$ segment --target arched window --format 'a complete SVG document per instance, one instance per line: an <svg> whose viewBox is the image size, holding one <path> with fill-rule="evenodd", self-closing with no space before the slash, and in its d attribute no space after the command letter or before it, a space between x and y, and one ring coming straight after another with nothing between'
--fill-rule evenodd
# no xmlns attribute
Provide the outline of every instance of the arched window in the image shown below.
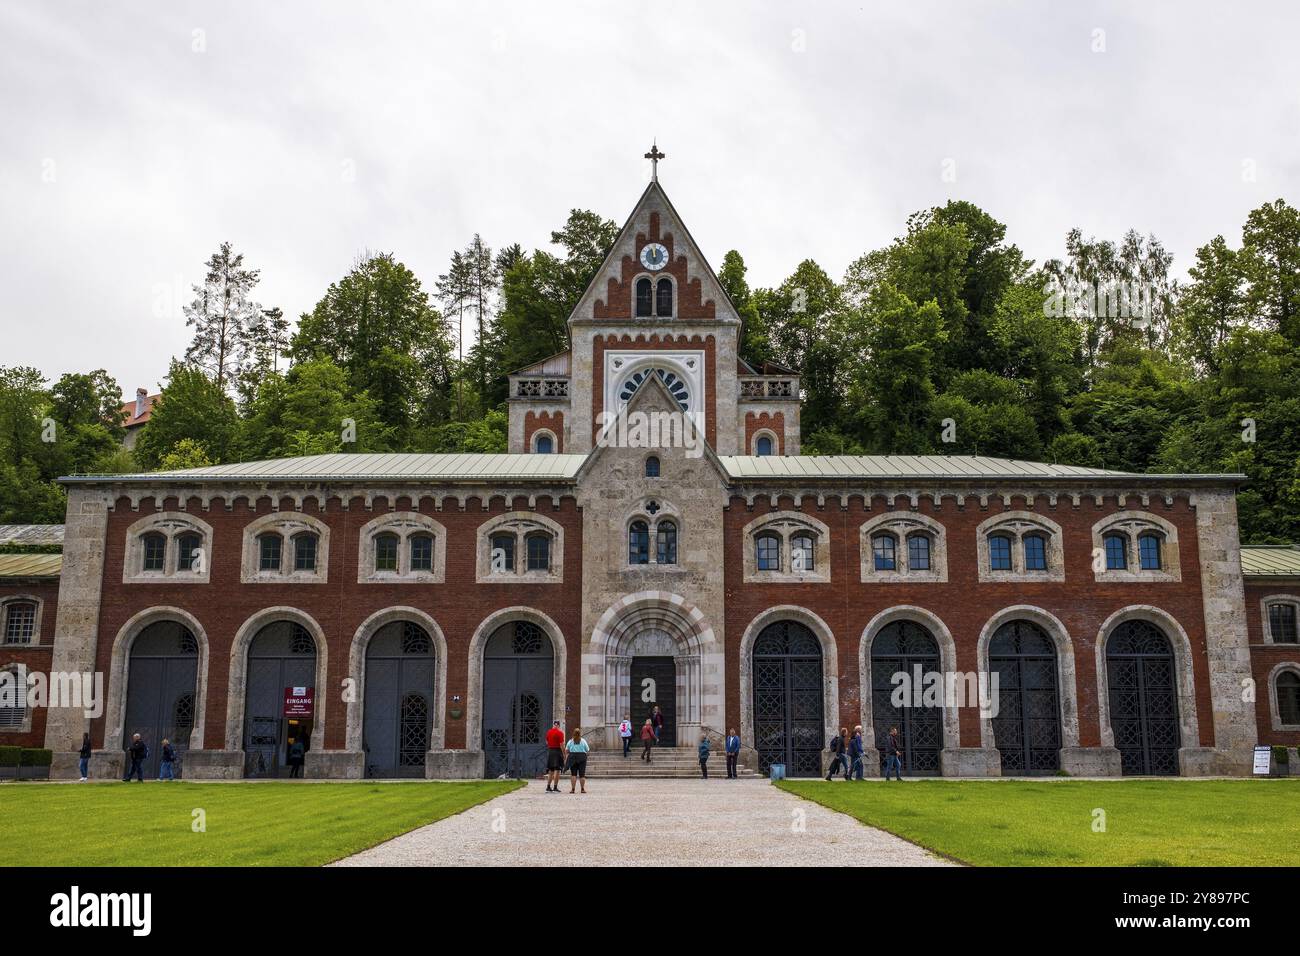
<svg viewBox="0 0 1300 956"><path fill-rule="evenodd" d="M177 544L176 567L178 571L189 571L194 569L197 553L202 544L202 539L198 534L186 533L181 535L176 539Z"/></svg>
<svg viewBox="0 0 1300 956"><path fill-rule="evenodd" d="M259 571L279 571L281 567L281 559L283 539L278 533L266 533L259 536L257 540L259 559Z"/></svg>
<svg viewBox="0 0 1300 956"><path fill-rule="evenodd" d="M153 532L143 535L143 562L142 567L144 571L164 571L165 564L166 537L160 533Z"/></svg>
<svg viewBox="0 0 1300 956"><path fill-rule="evenodd" d="M409 538L410 556L410 571L431 571L433 567L433 558L434 536L429 534L414 534Z"/></svg>
<svg viewBox="0 0 1300 956"><path fill-rule="evenodd" d="M640 278L636 284L636 317L650 317L652 313L652 284L650 278Z"/></svg>
<svg viewBox="0 0 1300 956"><path fill-rule="evenodd" d="M400 540L396 534L386 533L375 536L375 571L397 571Z"/></svg>
<svg viewBox="0 0 1300 956"><path fill-rule="evenodd" d="M989 558L989 566L991 570L1012 570L1012 562L1011 538L1003 534L995 534L990 536L988 540Z"/></svg>
<svg viewBox="0 0 1300 956"><path fill-rule="evenodd" d="M660 278L656 290L656 313L658 317L673 317L673 285L671 280L667 278Z"/></svg>
<svg viewBox="0 0 1300 956"><path fill-rule="evenodd" d="M796 572L809 571L815 570L815 546L814 539L807 535L797 535L791 539L791 569Z"/></svg>
<svg viewBox="0 0 1300 956"><path fill-rule="evenodd" d="M878 571L892 571L897 569L897 560L896 553L897 539L891 534L880 534L873 537L872 543L874 567Z"/></svg>
<svg viewBox="0 0 1300 956"><path fill-rule="evenodd" d="M645 466L645 477L656 478L660 476L660 459L655 456L650 456L646 459Z"/></svg>
<svg viewBox="0 0 1300 956"><path fill-rule="evenodd" d="M1158 534L1150 532L1140 534L1138 538L1139 554L1139 566L1141 570L1158 570L1162 569L1161 546L1161 539Z"/></svg>
<svg viewBox="0 0 1300 956"><path fill-rule="evenodd" d="M515 536L511 534L500 534L492 537L490 541L491 557L491 568L494 573L513 573L515 568Z"/></svg>
<svg viewBox="0 0 1300 956"><path fill-rule="evenodd" d="M525 539L526 553L526 571L548 571L550 566L550 557L551 539L550 535L543 532L535 532L527 535Z"/></svg>
<svg viewBox="0 0 1300 956"><path fill-rule="evenodd" d="M1290 726L1300 725L1300 675L1294 671L1288 670L1279 673L1275 680L1275 689L1278 712L1278 718L1283 725Z"/></svg>
<svg viewBox="0 0 1300 956"><path fill-rule="evenodd" d="M1023 539L1025 571L1047 571L1047 540L1042 534L1027 534Z"/></svg>
<svg viewBox="0 0 1300 956"><path fill-rule="evenodd" d="M922 533L916 533L908 536L907 540L908 550L908 569L913 571L930 570L931 564L931 541L929 535Z"/></svg>
<svg viewBox="0 0 1300 956"><path fill-rule="evenodd" d="M759 535L756 539L756 547L757 567L758 571L781 571L781 539L778 535L771 533Z"/></svg>
<svg viewBox="0 0 1300 956"><path fill-rule="evenodd" d="M552 454L554 450L554 446L553 439L548 435L539 435L536 441L536 453L541 454Z"/></svg>
<svg viewBox="0 0 1300 956"><path fill-rule="evenodd" d="M772 439L768 436L764 435L759 437L756 442L755 449L756 456L771 456L773 453L773 444Z"/></svg>
<svg viewBox="0 0 1300 956"><path fill-rule="evenodd" d="M1117 533L1106 534L1103 539L1103 543L1107 570L1122 570L1127 568L1127 550L1128 540L1125 535Z"/></svg>
<svg viewBox="0 0 1300 956"><path fill-rule="evenodd" d="M638 565L649 563L649 529L646 521L633 521L629 528L629 564Z"/></svg>
<svg viewBox="0 0 1300 956"><path fill-rule="evenodd" d="M656 560L658 564L672 565L677 563L677 530L675 522L665 520L659 522L656 526Z"/></svg>
<svg viewBox="0 0 1300 956"><path fill-rule="evenodd" d="M3 643L11 645L24 645L31 644L35 635L36 606L33 602L16 601L0 606L4 616Z"/></svg>
<svg viewBox="0 0 1300 956"><path fill-rule="evenodd" d="M1268 604L1268 625L1272 643L1279 644L1294 644L1298 643L1297 626L1297 605L1293 603L1279 603Z"/></svg>
<svg viewBox="0 0 1300 956"><path fill-rule="evenodd" d="M302 532L293 537L294 551L294 571L314 571L316 567L316 560L318 539L316 534L311 532Z"/></svg>

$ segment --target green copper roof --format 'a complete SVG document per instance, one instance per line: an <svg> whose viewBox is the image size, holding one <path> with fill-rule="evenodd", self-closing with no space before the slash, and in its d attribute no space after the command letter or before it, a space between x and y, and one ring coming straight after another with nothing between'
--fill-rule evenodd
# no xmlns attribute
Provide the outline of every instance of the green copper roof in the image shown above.
<svg viewBox="0 0 1300 956"><path fill-rule="evenodd" d="M877 456L723 456L719 460L732 478L748 480L773 479L800 480L864 480L953 479L957 480L1036 479L1050 480L1111 479L1150 481L1186 480L1219 482L1244 480L1245 475L1147 475L1076 466L1050 464L977 456L938 456L889 455Z"/></svg>
<svg viewBox="0 0 1300 956"><path fill-rule="evenodd" d="M0 554L0 578L58 577L61 571L62 554Z"/></svg>
<svg viewBox="0 0 1300 956"><path fill-rule="evenodd" d="M1241 550L1241 562L1243 574L1247 576L1278 577L1300 577L1300 546L1292 545L1242 545Z"/></svg>

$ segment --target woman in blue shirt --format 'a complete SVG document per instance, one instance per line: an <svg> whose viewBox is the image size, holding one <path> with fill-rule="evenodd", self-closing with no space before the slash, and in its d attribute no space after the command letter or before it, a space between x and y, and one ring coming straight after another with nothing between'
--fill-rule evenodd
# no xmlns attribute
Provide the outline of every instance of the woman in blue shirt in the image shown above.
<svg viewBox="0 0 1300 956"><path fill-rule="evenodd" d="M585 773L588 753L590 749L589 745L582 737L579 728L575 727L572 731L571 737L566 746L571 777L571 794L575 792L575 786L581 781L581 793L585 794Z"/></svg>

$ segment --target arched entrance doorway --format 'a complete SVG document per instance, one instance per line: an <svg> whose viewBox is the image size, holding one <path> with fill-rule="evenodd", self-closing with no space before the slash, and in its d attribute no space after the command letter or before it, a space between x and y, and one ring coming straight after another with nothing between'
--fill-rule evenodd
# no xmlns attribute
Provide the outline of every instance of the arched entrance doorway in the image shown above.
<svg viewBox="0 0 1300 956"><path fill-rule="evenodd" d="M423 777L432 724L435 692L436 659L432 637L424 628L412 621L397 620L384 625L371 638L366 651L364 695L363 749L365 753L365 772L367 777Z"/></svg>
<svg viewBox="0 0 1300 956"><path fill-rule="evenodd" d="M989 672L998 674L998 713L991 721L995 745L999 751L1003 775L1048 775L1060 770L1061 729L1056 648L1050 637L1033 622L1013 619L999 626L989 642Z"/></svg>
<svg viewBox="0 0 1300 956"><path fill-rule="evenodd" d="M894 705L893 698L896 688L893 678L896 673L906 673L912 685L930 673L941 673L939 648L931 632L925 626L910 620L897 620L883 626L871 643L872 716L876 747L881 751L880 766L883 774L884 750L892 726L898 726L903 753L904 772L911 775L938 775L940 771L940 754L943 744L942 707L917 705L914 697L908 696L899 707Z"/></svg>
<svg viewBox="0 0 1300 956"><path fill-rule="evenodd" d="M1122 772L1126 775L1177 775L1179 771L1178 755L1180 736L1174 655L1168 638L1160 628L1147 620L1127 620L1115 627L1106 641L1106 655L1110 718L1115 747L1120 751Z"/></svg>
<svg viewBox="0 0 1300 956"><path fill-rule="evenodd" d="M755 640L752 652L755 745L759 758L759 773L766 774L773 763L785 764L788 776L820 776L825 725L822 648L813 632L803 624L793 621L778 621L764 627Z"/></svg>
<svg viewBox="0 0 1300 956"><path fill-rule="evenodd" d="M245 775L249 777L276 777L289 775L288 752L295 742L301 741L305 749L310 749L313 717L301 711L314 710L316 670L316 646L311 633L295 621L277 621L260 628L248 649L244 729ZM309 709L300 702L311 696L312 705ZM286 701L287 694L296 698L292 705Z"/></svg>
<svg viewBox="0 0 1300 956"><path fill-rule="evenodd" d="M198 660L198 646L194 634L183 624L173 621L159 621L145 627L131 644L128 669L126 712L122 738L123 749L129 747L134 734L139 733L149 748L150 754L144 765L144 774L151 779L157 779L164 739L168 739L181 758L176 767L178 774L183 772L183 754L188 748L195 719Z"/></svg>
<svg viewBox="0 0 1300 956"><path fill-rule="evenodd" d="M545 734L552 722L553 692L553 649L550 639L540 626L528 621L513 621L500 626L485 643L483 665L483 748L485 756L485 776L490 779L503 775L518 778L536 777L544 771L546 756Z"/></svg>

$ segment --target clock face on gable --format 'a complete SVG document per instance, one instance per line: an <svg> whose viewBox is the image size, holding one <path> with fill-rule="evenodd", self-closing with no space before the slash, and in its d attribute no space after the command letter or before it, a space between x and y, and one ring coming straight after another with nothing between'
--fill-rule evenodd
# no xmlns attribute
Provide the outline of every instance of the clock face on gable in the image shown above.
<svg viewBox="0 0 1300 956"><path fill-rule="evenodd" d="M649 243L643 247L640 256L640 261L645 268L654 271L664 268L668 261L668 252L665 246L659 243Z"/></svg>

